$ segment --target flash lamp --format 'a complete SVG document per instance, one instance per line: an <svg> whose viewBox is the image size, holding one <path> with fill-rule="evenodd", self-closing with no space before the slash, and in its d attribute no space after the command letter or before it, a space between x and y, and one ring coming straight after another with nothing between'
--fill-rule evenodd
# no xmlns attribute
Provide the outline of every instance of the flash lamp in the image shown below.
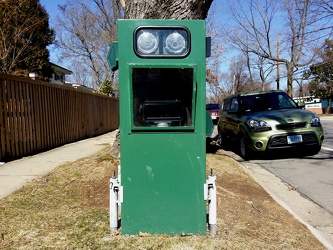
<svg viewBox="0 0 333 250"><path fill-rule="evenodd" d="M189 54L190 50L190 33L188 29L184 27L140 27L135 30L134 35L134 50L136 54L140 57L153 57L161 57L163 58L170 57L174 58L185 57Z"/></svg>
<svg viewBox="0 0 333 250"><path fill-rule="evenodd" d="M137 39L137 48L139 52L139 53L146 54L150 54L154 53L157 49L159 44L159 40L157 36L156 36L152 33L145 31L141 31Z"/></svg>

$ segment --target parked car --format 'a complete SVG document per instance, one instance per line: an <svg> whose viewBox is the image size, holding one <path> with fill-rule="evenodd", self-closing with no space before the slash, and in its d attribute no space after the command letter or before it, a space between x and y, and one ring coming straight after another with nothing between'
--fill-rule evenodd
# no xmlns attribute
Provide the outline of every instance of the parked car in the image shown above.
<svg viewBox="0 0 333 250"><path fill-rule="evenodd" d="M296 103L285 92L278 90L273 91L265 91L240 94L230 96L224 99L222 104L220 116L218 123L218 144L223 145L227 145L233 142L237 143L240 156L245 159L249 158L253 152L264 152L287 149L298 149L310 155L316 154L320 151L324 136L323 130L319 116L303 108Z"/></svg>
<svg viewBox="0 0 333 250"><path fill-rule="evenodd" d="M220 113L221 105L216 103L209 103L211 104L206 104L206 112L207 110L210 114L213 122L216 123L217 123L217 122L219 118Z"/></svg>

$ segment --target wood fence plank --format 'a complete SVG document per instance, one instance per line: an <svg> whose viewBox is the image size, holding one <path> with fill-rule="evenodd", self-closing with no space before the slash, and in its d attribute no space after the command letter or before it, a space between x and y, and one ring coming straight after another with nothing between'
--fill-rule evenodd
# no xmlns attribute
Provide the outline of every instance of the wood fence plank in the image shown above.
<svg viewBox="0 0 333 250"><path fill-rule="evenodd" d="M67 91L64 90L63 93L64 112L64 132L66 136L65 139L65 143L67 143L71 141L70 138L70 132L69 128L70 122L69 116L70 118L70 103L73 101L72 98L71 92Z"/></svg>
<svg viewBox="0 0 333 250"><path fill-rule="evenodd" d="M15 100L16 112L15 117L17 125L17 132L18 140L16 141L18 149L18 155L23 155L23 139L22 122L22 118L21 111L22 113L21 106L21 85L20 81L16 81L15 84Z"/></svg>
<svg viewBox="0 0 333 250"><path fill-rule="evenodd" d="M55 141L56 133L56 132L54 128L56 122L55 121L55 115L54 98L52 89L48 88L48 94L49 98L48 103L48 117L50 118L50 122L48 127L47 128L49 129L50 143L50 148L54 148L56 144L56 139Z"/></svg>
<svg viewBox="0 0 333 250"><path fill-rule="evenodd" d="M17 147L16 149L17 144L15 143L16 137L16 130L15 115L14 116L15 108L15 103L14 96L15 94L13 80L9 80L9 93L8 91L9 103L10 121L10 138L11 150L11 154L13 157L17 157Z"/></svg>
<svg viewBox="0 0 333 250"><path fill-rule="evenodd" d="M4 117L5 123L5 134L6 152L6 157L12 157L11 152L10 133L10 118L9 107L10 103L9 99L9 95L8 90L9 92L9 88L8 84L9 80L5 80L3 81L4 85L3 85L5 88L3 94L4 109L4 113L7 115Z"/></svg>
<svg viewBox="0 0 333 250"><path fill-rule="evenodd" d="M15 127L14 131L15 139L14 144L15 142L16 154L17 156L21 155L20 148L20 125L19 104L18 106L18 85L19 85L18 81L13 81L13 91L14 89L13 96L13 115Z"/></svg>
<svg viewBox="0 0 333 250"><path fill-rule="evenodd" d="M58 131L59 145L63 145L64 143L64 122L63 124L64 118L63 105L62 90L61 90L57 92L57 94L56 103L58 111L57 123L58 127Z"/></svg>
<svg viewBox="0 0 333 250"><path fill-rule="evenodd" d="M34 137L35 133L33 131L33 124L32 122L34 113L32 109L33 102L33 98L32 93L33 85L26 83L25 88L25 92L26 98L25 103L26 119L27 125L26 123L27 137L27 155L28 155L33 152L35 152L36 147L35 142L36 142L36 138Z"/></svg>
<svg viewBox="0 0 333 250"><path fill-rule="evenodd" d="M43 124L44 126L46 125L41 123L42 111L44 105L42 97L42 90L43 86L35 85L34 92L34 103L33 107L35 112L34 122L35 128L34 128L36 135L36 139L37 139L36 143L37 147L37 152L40 152L41 150L46 148L44 138L43 129Z"/></svg>
<svg viewBox="0 0 333 250"><path fill-rule="evenodd" d="M6 127L5 122L6 124L6 120L7 114L6 116L7 110L5 102L5 90L6 92L5 80L4 80L0 78L0 111L1 109L0 118L0 160L5 158L6 156L7 151L6 148Z"/></svg>
<svg viewBox="0 0 333 250"><path fill-rule="evenodd" d="M42 111L40 119L41 119L41 123L43 130L43 135L44 147L45 149L49 149L51 148L50 133L49 129L50 125L50 121L49 104L49 89L44 86L42 88L42 100L43 104Z"/></svg>
<svg viewBox="0 0 333 250"><path fill-rule="evenodd" d="M28 136L27 125L27 116L25 108L26 108L26 90L25 85L27 85L23 82L20 82L20 94L19 96L21 116L22 125L21 129L22 137L22 155L26 155L27 153L27 140Z"/></svg>
<svg viewBox="0 0 333 250"><path fill-rule="evenodd" d="M33 112L32 108L33 104L33 98L32 93L33 85L27 83L26 86L26 107L27 117L27 121L28 139L28 147L27 154L29 154L33 152L35 152L36 144L36 138L34 137L35 133L33 133L33 128L34 124L32 123L33 121Z"/></svg>

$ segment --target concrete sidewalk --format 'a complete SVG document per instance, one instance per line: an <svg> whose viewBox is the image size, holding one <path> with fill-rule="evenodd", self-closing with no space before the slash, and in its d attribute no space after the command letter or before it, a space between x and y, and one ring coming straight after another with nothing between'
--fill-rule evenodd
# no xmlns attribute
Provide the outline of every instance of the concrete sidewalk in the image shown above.
<svg viewBox="0 0 333 250"><path fill-rule="evenodd" d="M116 135L117 131L113 131L103 135L69 144L38 154L6 163L0 163L0 200L20 188L33 179L43 176L53 170L54 168L67 162L73 162L81 158L83 158L96 153L110 144L112 145Z"/></svg>

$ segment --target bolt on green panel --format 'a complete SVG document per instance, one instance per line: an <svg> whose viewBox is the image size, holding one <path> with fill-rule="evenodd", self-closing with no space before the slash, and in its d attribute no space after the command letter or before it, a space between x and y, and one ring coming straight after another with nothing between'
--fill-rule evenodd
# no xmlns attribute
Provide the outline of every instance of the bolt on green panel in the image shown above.
<svg viewBox="0 0 333 250"><path fill-rule="evenodd" d="M206 68L206 40L205 21L193 20L118 20L118 48L120 103L120 130L121 146L120 150L121 182L123 189L123 201L121 211L121 218L122 234L136 234L143 232L154 234L206 234L206 202L204 198L204 189L206 170L206 150L205 146L206 130L205 92Z"/></svg>

